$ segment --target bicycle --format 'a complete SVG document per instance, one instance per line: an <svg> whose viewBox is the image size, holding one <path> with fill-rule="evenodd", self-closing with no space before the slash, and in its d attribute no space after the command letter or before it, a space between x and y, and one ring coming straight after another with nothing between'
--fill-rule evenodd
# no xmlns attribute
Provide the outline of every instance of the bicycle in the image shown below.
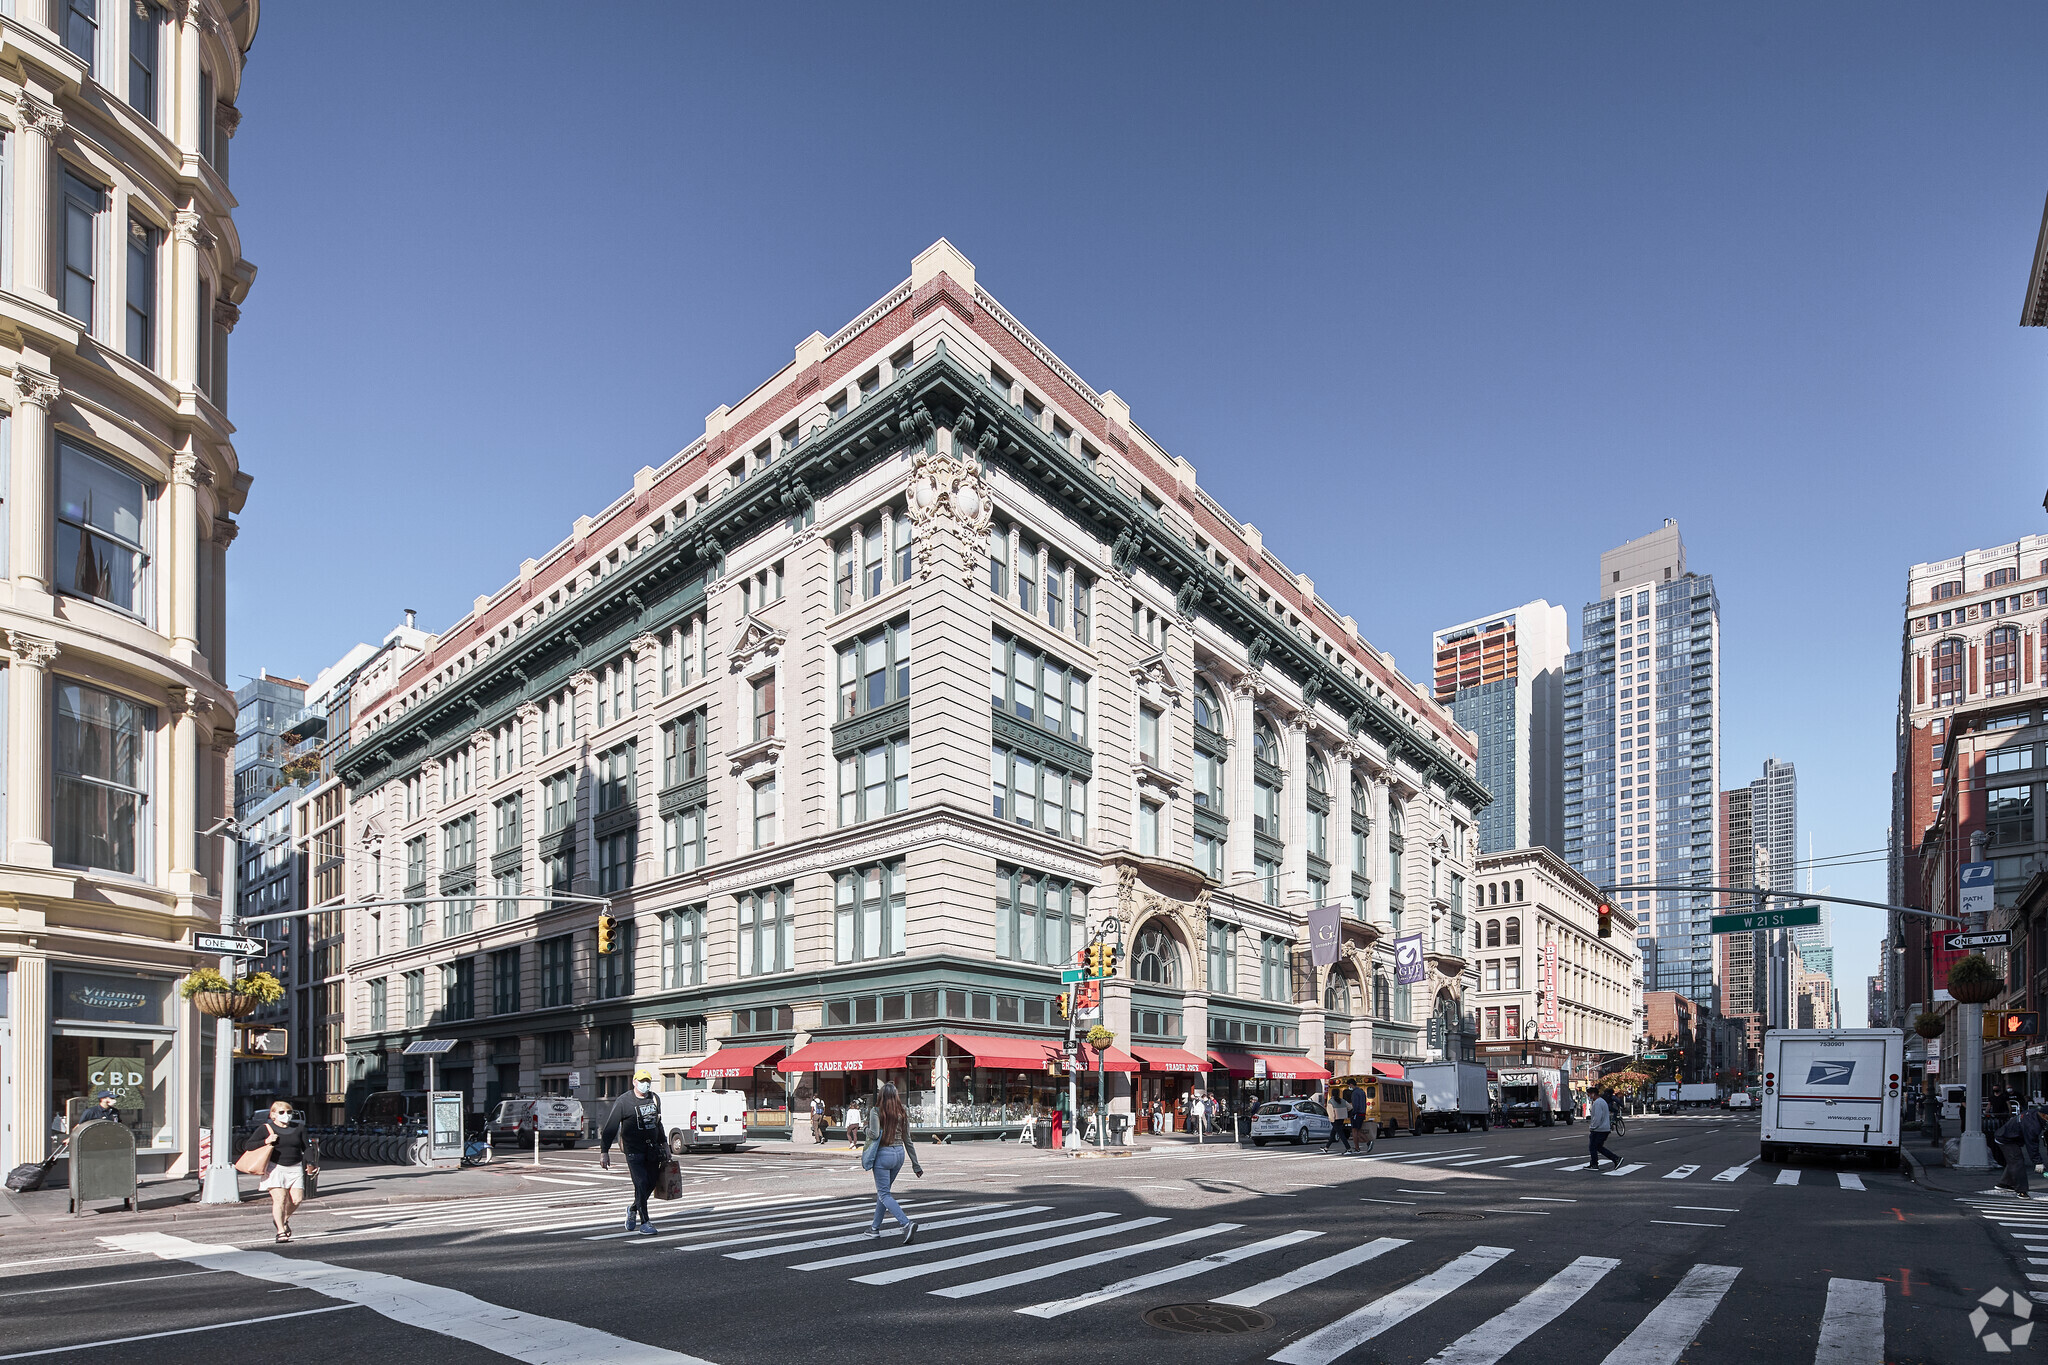
<svg viewBox="0 0 2048 1365"><path fill-rule="evenodd" d="M1621 1138L1626 1136L1627 1127L1625 1114L1617 1106L1611 1115L1612 1134L1617 1138Z"/></svg>

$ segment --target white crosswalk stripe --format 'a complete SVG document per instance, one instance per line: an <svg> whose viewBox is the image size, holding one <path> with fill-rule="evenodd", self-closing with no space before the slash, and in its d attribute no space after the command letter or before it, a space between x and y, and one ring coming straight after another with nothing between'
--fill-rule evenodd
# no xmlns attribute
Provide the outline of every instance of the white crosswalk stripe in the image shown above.
<svg viewBox="0 0 2048 1365"><path fill-rule="evenodd" d="M872 1240L872 1218L871 1214L855 1223L838 1225L843 1228L859 1228L851 1233L790 1243L786 1240L792 1236L806 1235L819 1229L795 1230L708 1242L677 1250L711 1250L752 1242L778 1241L781 1245L738 1253L727 1252L729 1259L750 1259ZM997 1207L996 1211L953 1216L966 1210L948 1210L945 1217L935 1221L916 1220L921 1232L1013 1219L1050 1210L1049 1204L1018 1207ZM968 1209L987 1209L989 1205L969 1205Z"/></svg>
<svg viewBox="0 0 2048 1365"><path fill-rule="evenodd" d="M1238 1230L1243 1225L1235 1223L1217 1223L1203 1227L1170 1234L1138 1244L1109 1248L960 1285L951 1286L929 1291L936 1296L954 1298L970 1297L1048 1278L1073 1270L1082 1269Z"/></svg>
<svg viewBox="0 0 2048 1365"><path fill-rule="evenodd" d="M1830 1278L1814 1365L1882 1365L1884 1358L1883 1328L1885 1307L1884 1285L1880 1282Z"/></svg>
<svg viewBox="0 0 2048 1365"><path fill-rule="evenodd" d="M1853 1173L1845 1172L1837 1172L1840 1189L1863 1191L1865 1186L1861 1178Z"/></svg>
<svg viewBox="0 0 2048 1365"><path fill-rule="evenodd" d="M1539 1167L1560 1163L1573 1159L1566 1157L1550 1157L1515 1163L1508 1168L1517 1170L1526 1168Z"/></svg>
<svg viewBox="0 0 2048 1365"><path fill-rule="evenodd" d="M1033 1251L1111 1236L1166 1222L1166 1218L1154 1216L1134 1219L1011 1246L962 1255L927 1264L906 1266L854 1277L856 1282L870 1284L890 1284L941 1272L1025 1254Z"/></svg>
<svg viewBox="0 0 2048 1365"><path fill-rule="evenodd" d="M982 1242L1087 1223L1098 1223L1119 1216L1110 1212L1098 1211L1049 1221L945 1239L940 1241L904 1246L899 1245L862 1253L856 1253L797 1264L791 1269L809 1271L925 1253L936 1249ZM727 1253L730 1259L753 1259L749 1253Z"/></svg>
<svg viewBox="0 0 2048 1365"><path fill-rule="evenodd" d="M1326 1279L1354 1266L1410 1244L1407 1239L1381 1238L1327 1257L1231 1294L1217 1297L1212 1302L1230 1306L1255 1307L1294 1290Z"/></svg>
<svg viewBox="0 0 2048 1365"><path fill-rule="evenodd" d="M1739 1267L1700 1264L1692 1267L1676 1286L1603 1361L1601 1365L1674 1365L1720 1302L1739 1273Z"/></svg>
<svg viewBox="0 0 2048 1365"><path fill-rule="evenodd" d="M1384 1295L1268 1357L1282 1365L1322 1365L1396 1325L1471 1281L1499 1260L1513 1253L1511 1248L1483 1246L1473 1248L1441 1268Z"/></svg>
<svg viewBox="0 0 2048 1365"><path fill-rule="evenodd" d="M1696 1165L1681 1165L1661 1178L1668 1179L1687 1179L1701 1169Z"/></svg>
<svg viewBox="0 0 2048 1365"><path fill-rule="evenodd" d="M749 1230L765 1227L784 1227L790 1235L803 1235L817 1230L802 1225L843 1218L851 1211L872 1207L872 1200L862 1200L809 1210L799 1215L732 1219L724 1217L686 1219L668 1215L656 1220L657 1230L653 1235L641 1230L584 1235L583 1240L594 1241L630 1239L634 1245L669 1243L707 1234ZM901 1201L904 1208L932 1209L953 1204L957 1201L941 1200ZM661 1222L672 1226L685 1225L685 1231L675 1232L659 1229Z"/></svg>
<svg viewBox="0 0 2048 1365"><path fill-rule="evenodd" d="M1146 1289L1188 1278L1271 1251L1276 1251L1323 1235L1320 1231L1302 1230L1288 1233L1124 1280L1084 1294L1017 1309L1019 1313L1044 1318L1051 1318Z"/></svg>
<svg viewBox="0 0 2048 1365"><path fill-rule="evenodd" d="M1505 1311L1466 1334L1432 1359L1426 1365L1491 1365L1535 1332L1565 1312L1621 1262L1615 1259L1581 1256Z"/></svg>
<svg viewBox="0 0 2048 1365"><path fill-rule="evenodd" d="M1610 1178L1625 1176L1645 1168L1646 1163L1626 1163L1605 1173Z"/></svg>
<svg viewBox="0 0 2048 1365"><path fill-rule="evenodd" d="M1801 1171L1797 1169L1788 1169L1780 1171L1775 1182L1776 1185L1785 1186L1796 1185L1800 1183Z"/></svg>

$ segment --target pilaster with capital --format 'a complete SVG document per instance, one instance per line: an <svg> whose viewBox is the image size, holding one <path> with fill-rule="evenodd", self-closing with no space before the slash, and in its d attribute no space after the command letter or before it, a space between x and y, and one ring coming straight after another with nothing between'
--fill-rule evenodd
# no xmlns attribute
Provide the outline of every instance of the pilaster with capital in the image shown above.
<svg viewBox="0 0 2048 1365"><path fill-rule="evenodd" d="M201 341L207 329L200 315L200 257L213 244L212 235L204 226L201 215L195 211L182 210L177 213L172 238L174 303L175 307L173 360L175 372L169 377L183 390L196 393L199 382Z"/></svg>
<svg viewBox="0 0 2048 1365"><path fill-rule="evenodd" d="M14 289L55 310L51 191L52 184L51 147L65 126L65 117L57 107L25 90L17 99L14 116L23 135L15 140L15 185L13 227L15 238Z"/></svg>
<svg viewBox="0 0 2048 1365"><path fill-rule="evenodd" d="M20 865L47 868L53 866L50 824L48 722L50 699L48 670L60 652L55 641L16 630L8 632L7 648L11 661L9 669L8 759L10 783L7 818L10 861Z"/></svg>
<svg viewBox="0 0 2048 1365"><path fill-rule="evenodd" d="M200 771L198 756L196 715L201 705L200 693L194 688L175 686L166 690L166 702L171 721L172 759L168 846L171 852L170 872L175 890L187 891L189 887L178 884L181 877L189 881L196 875L196 837Z"/></svg>
<svg viewBox="0 0 2048 1365"><path fill-rule="evenodd" d="M200 525L198 489L203 467L195 448L188 444L187 449L172 456L169 508L173 586L171 621L173 645L196 653L198 646Z"/></svg>
<svg viewBox="0 0 2048 1365"><path fill-rule="evenodd" d="M53 523L51 518L52 452L50 413L63 391L54 374L17 361L14 378L17 400L14 406L10 480L9 569L19 585L44 594L51 592Z"/></svg>
<svg viewBox="0 0 2048 1365"><path fill-rule="evenodd" d="M1311 716L1304 710L1288 717L1282 728L1287 774L1282 794L1284 804L1283 903L1306 903L1308 826L1307 781Z"/></svg>
<svg viewBox="0 0 2048 1365"><path fill-rule="evenodd" d="M1255 673L1247 673L1231 681L1232 705L1232 746L1229 770L1231 821L1228 843L1230 883L1242 883L1253 875L1254 842L1254 737L1257 703L1265 689Z"/></svg>

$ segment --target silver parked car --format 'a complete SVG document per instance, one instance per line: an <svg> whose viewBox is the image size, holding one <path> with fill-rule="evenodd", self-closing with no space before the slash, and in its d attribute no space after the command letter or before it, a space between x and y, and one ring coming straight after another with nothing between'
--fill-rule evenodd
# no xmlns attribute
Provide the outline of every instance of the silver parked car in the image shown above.
<svg viewBox="0 0 2048 1365"><path fill-rule="evenodd" d="M1322 1102L1312 1099L1271 1101L1260 1106L1254 1115L1251 1130L1254 1145L1265 1146L1269 1140L1285 1140L1299 1146L1307 1141L1328 1142L1332 1127Z"/></svg>

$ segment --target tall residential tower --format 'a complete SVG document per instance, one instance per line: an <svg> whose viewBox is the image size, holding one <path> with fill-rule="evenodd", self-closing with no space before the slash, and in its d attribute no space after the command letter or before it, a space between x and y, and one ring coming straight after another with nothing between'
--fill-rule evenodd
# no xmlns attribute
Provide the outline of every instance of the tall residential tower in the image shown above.
<svg viewBox="0 0 2048 1365"><path fill-rule="evenodd" d="M1600 598L1582 610L1581 648L1567 657L1565 678L1564 815L1567 860L1597 886L1619 885L1616 903L1633 911L1648 989L1683 993L1702 1005L1715 1003L1708 892L1630 892L1630 884L1710 883L1714 866L1718 737L1718 603L1711 578L1688 572L1680 529L1668 518L1659 530L1601 555Z"/></svg>
<svg viewBox="0 0 2048 1365"><path fill-rule="evenodd" d="M1439 631L1433 638L1435 699L1478 739L1478 776L1495 797L1479 817L1480 852L1487 854L1540 846L1563 852L1563 675L1569 635L1565 609L1540 600Z"/></svg>

